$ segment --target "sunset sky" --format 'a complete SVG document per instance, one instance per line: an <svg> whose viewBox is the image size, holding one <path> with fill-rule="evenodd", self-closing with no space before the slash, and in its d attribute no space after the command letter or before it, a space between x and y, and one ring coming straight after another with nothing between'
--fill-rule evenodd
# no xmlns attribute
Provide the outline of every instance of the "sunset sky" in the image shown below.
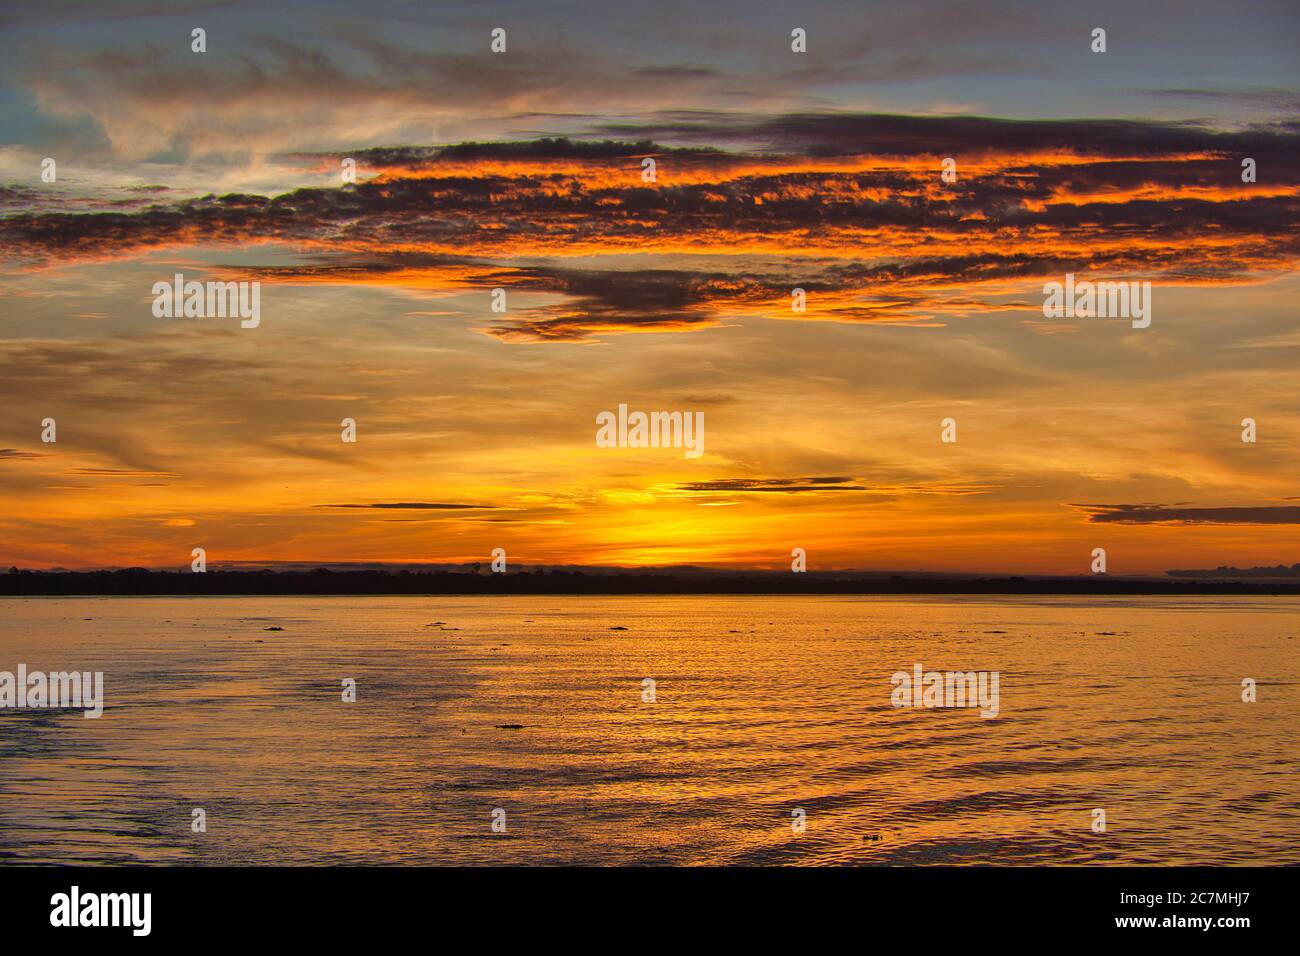
<svg viewBox="0 0 1300 956"><path fill-rule="evenodd" d="M1294 2L756 3L151 3L5 3L0 18L0 565L188 567L193 546L223 562L485 562L498 546L523 564L789 566L791 548L806 548L809 568L1086 574L1097 546L1114 574L1300 562L1300 81L1300 15ZM1043 284L1066 277L1152 283L1152 322L1043 317ZM596 447L596 416L623 403L634 409L704 412L705 451ZM224 318L155 318L152 287L181 271L186 279L261 282L259 327ZM807 54L790 51L793 28L807 30ZM357 443L340 441L341 419L356 419ZM942 419L957 421L957 443L940 442ZM1091 52L1093 28L1107 30L1107 52ZM807 312L791 311L793 288L807 290ZM44 418L57 421L57 443L41 442ZM191 52L193 28L205 29L207 53ZM1242 182L1242 159L1256 160L1257 182ZM506 53L489 49L496 27L507 31ZM1246 417L1257 421L1258 442L1241 441ZM492 289L506 289L507 311L492 311ZM957 182L940 178L944 158L956 159ZM642 181L644 158L656 160L657 182ZM56 160L57 181L42 182L44 158Z"/></svg>

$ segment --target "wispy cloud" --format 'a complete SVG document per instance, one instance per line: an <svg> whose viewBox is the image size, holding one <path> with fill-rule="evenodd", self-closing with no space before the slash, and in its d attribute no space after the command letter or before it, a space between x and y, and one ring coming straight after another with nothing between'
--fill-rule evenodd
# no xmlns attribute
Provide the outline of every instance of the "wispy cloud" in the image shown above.
<svg viewBox="0 0 1300 956"><path fill-rule="evenodd" d="M381 502L377 503L349 503L317 505L323 508L401 510L444 511L486 509L494 506L474 504L430 502Z"/></svg>
<svg viewBox="0 0 1300 956"><path fill-rule="evenodd" d="M1098 523L1144 524L1161 523L1210 524L1300 524L1300 506L1208 507L1195 508L1153 505L1120 504L1114 505L1079 504L1071 506L1086 512L1089 522Z"/></svg>

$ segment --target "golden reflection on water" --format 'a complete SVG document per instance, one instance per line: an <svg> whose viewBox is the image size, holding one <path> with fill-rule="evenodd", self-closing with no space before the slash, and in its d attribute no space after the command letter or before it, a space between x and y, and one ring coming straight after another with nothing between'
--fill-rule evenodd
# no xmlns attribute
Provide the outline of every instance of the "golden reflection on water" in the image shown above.
<svg viewBox="0 0 1300 956"><path fill-rule="evenodd" d="M1296 781L1299 598L690 597L37 598L0 600L0 669L104 670L107 701L100 721L69 712L0 710L0 860L42 862L537 864L555 863L794 864L1065 863L1256 864L1300 861L1300 782ZM891 708L890 675L920 662L927 670L1000 671L1000 715L986 720L974 709ZM1259 681L1257 703L1240 700L1244 677ZM191 833L191 810L207 811L208 832ZM342 679L357 680L357 703L341 702ZM1091 830L1093 808L1106 811L1106 833ZM506 813L506 833L491 832L493 809ZM794 809L807 813L806 832L792 832ZM655 680L655 703L642 701L644 678Z"/></svg>

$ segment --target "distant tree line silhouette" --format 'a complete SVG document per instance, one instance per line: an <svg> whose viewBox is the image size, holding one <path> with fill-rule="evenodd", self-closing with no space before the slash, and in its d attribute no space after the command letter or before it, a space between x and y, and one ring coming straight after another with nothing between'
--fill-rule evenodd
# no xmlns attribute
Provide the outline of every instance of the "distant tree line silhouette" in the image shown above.
<svg viewBox="0 0 1300 956"><path fill-rule="evenodd" d="M899 575L872 577L838 575L834 572L750 572L695 574L625 572L602 574L557 569L488 574L465 571L308 570L280 571L266 570L189 572L159 571L140 568L91 571L38 571L13 568L0 576L0 596L116 595L442 595L539 594L558 595L715 594L780 595L821 594L1071 594L1258 595L1300 594L1300 580L1174 580L1102 577L958 576L931 577Z"/></svg>

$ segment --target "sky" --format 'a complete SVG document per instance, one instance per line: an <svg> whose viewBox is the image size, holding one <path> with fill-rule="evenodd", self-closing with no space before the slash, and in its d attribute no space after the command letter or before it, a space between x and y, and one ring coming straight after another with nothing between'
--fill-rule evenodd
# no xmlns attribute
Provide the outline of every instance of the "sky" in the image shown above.
<svg viewBox="0 0 1300 956"><path fill-rule="evenodd" d="M1101 547L1111 574L1300 563L1300 330L1297 325L1300 200L1300 12L1292 2L760 3L6 3L0 20L0 564L27 567L187 567L197 546L211 563L488 561L497 547L521 564L786 568L801 547L809 568L1088 574ZM1044 316L1044 285L1067 278L1151 284L1149 327L1121 318ZM620 408L703 415L703 450L600 446L597 416ZM259 283L260 320L155 315L155 283L185 280Z"/></svg>

